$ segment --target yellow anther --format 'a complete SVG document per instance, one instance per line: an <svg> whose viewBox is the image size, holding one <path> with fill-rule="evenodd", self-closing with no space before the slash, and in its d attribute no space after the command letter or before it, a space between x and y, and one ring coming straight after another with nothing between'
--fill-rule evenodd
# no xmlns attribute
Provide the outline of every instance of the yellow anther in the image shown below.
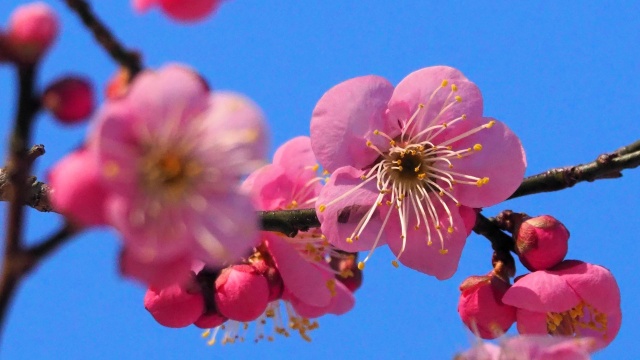
<svg viewBox="0 0 640 360"><path fill-rule="evenodd" d="M445 255L449 252L448 251L447 249L440 249L439 252L440 254Z"/></svg>
<svg viewBox="0 0 640 360"><path fill-rule="evenodd" d="M449 164L448 167L451 169L454 167L453 164Z"/></svg>
<svg viewBox="0 0 640 360"><path fill-rule="evenodd" d="M417 177L419 180L423 180L426 176L426 174L425 173L421 173L417 175Z"/></svg>
<svg viewBox="0 0 640 360"><path fill-rule="evenodd" d="M326 285L329 290L332 297L337 296L336 287L335 279L329 279L326 284Z"/></svg>
<svg viewBox="0 0 640 360"><path fill-rule="evenodd" d="M324 212L326 209L326 205L322 204L321 204L318 209L320 212Z"/></svg>
<svg viewBox="0 0 640 360"><path fill-rule="evenodd" d="M456 207L461 207L462 206L460 202L458 202L454 205L456 205Z"/></svg>
<svg viewBox="0 0 640 360"><path fill-rule="evenodd" d="M461 102L462 101L462 97L458 95L459 96L455 96L455 100L458 102Z"/></svg>
<svg viewBox="0 0 640 360"><path fill-rule="evenodd" d="M448 85L448 80L444 79L446 80L442 80L441 86L444 88L445 87Z"/></svg>
<svg viewBox="0 0 640 360"><path fill-rule="evenodd" d="M312 168L313 171L318 171L319 169L319 164L315 164Z"/></svg>
<svg viewBox="0 0 640 360"><path fill-rule="evenodd" d="M483 179L479 179L476 181L476 185L479 187L482 187L480 186L484 185Z"/></svg>
<svg viewBox="0 0 640 360"><path fill-rule="evenodd" d="M450 226L449 228L448 226L447 232L451 234L452 233L454 232L454 228Z"/></svg>
<svg viewBox="0 0 640 360"><path fill-rule="evenodd" d="M362 180L366 180L367 178L367 176L365 175L361 175L360 178Z"/></svg>
<svg viewBox="0 0 640 360"><path fill-rule="evenodd" d="M395 260L394 259L391 263L393 267L394 266L396 268L400 267L399 266L398 262Z"/></svg>
<svg viewBox="0 0 640 360"><path fill-rule="evenodd" d="M414 172L417 172L415 173L419 172L419 170L421 166L421 164L418 165L418 166L414 168Z"/></svg>
<svg viewBox="0 0 640 360"><path fill-rule="evenodd" d="M483 148L481 144L476 144L473 146L473 150L478 151L482 150Z"/></svg>
<svg viewBox="0 0 640 360"><path fill-rule="evenodd" d="M456 92L458 89L457 85L453 84L451 84L451 90L454 92Z"/></svg>
<svg viewBox="0 0 640 360"><path fill-rule="evenodd" d="M444 123L440 126L442 126L442 128L447 128L448 124L446 123Z"/></svg>
<svg viewBox="0 0 640 360"><path fill-rule="evenodd" d="M419 225L415 225L414 228L415 230L419 230L420 228L420 226Z"/></svg>
<svg viewBox="0 0 640 360"><path fill-rule="evenodd" d="M461 117L464 121L465 120L467 119L467 115L466 114L462 114Z"/></svg>
<svg viewBox="0 0 640 360"><path fill-rule="evenodd" d="M442 197L443 195L444 197L444 192L442 191L441 191L437 194Z"/></svg>
<svg viewBox="0 0 640 360"><path fill-rule="evenodd" d="M485 124L486 128L490 128L494 126L496 122L495 120L493 120L489 121L486 125Z"/></svg>
<svg viewBox="0 0 640 360"><path fill-rule="evenodd" d="M399 171L403 171L403 167L401 166L399 166L398 169Z"/></svg>
<svg viewBox="0 0 640 360"><path fill-rule="evenodd" d="M452 146L446 146L447 151L448 150L452 150Z"/></svg>
<svg viewBox="0 0 640 360"><path fill-rule="evenodd" d="M375 135L379 135L380 134L379 130L375 129L377 130L374 130L373 134Z"/></svg>
<svg viewBox="0 0 640 360"><path fill-rule="evenodd" d="M204 338L208 337L210 335L211 331L211 329L206 329L202 334L201 336Z"/></svg>
<svg viewBox="0 0 640 360"><path fill-rule="evenodd" d="M425 105L421 103L417 106L421 109L425 107Z"/></svg>
<svg viewBox="0 0 640 360"><path fill-rule="evenodd" d="M353 239L351 237L347 237L346 240L347 243L353 243Z"/></svg>
<svg viewBox="0 0 640 360"><path fill-rule="evenodd" d="M395 146L396 144L397 143L393 140L390 140L390 146Z"/></svg>
<svg viewBox="0 0 640 360"><path fill-rule="evenodd" d="M330 172L326 170L323 170L322 175L325 176L330 174Z"/></svg>
<svg viewBox="0 0 640 360"><path fill-rule="evenodd" d="M389 206L393 203L389 200L387 200L386 203L387 206Z"/></svg>
<svg viewBox="0 0 640 360"><path fill-rule="evenodd" d="M488 183L489 182L489 178L487 177L483 177L485 178L482 178L483 185Z"/></svg>
<svg viewBox="0 0 640 360"><path fill-rule="evenodd" d="M365 266L365 263L361 261L362 262L359 262L357 266L359 270L362 270L360 271L364 270Z"/></svg>
<svg viewBox="0 0 640 360"><path fill-rule="evenodd" d="M428 246L432 246L433 243L430 239L427 243Z"/></svg>
<svg viewBox="0 0 640 360"><path fill-rule="evenodd" d="M366 146L369 147L373 146L372 145L372 142L369 140L366 141Z"/></svg>

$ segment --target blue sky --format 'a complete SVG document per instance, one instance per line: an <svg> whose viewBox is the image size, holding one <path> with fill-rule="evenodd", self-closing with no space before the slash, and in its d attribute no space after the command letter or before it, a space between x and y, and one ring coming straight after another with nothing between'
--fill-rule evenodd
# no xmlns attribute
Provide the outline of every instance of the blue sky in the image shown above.
<svg viewBox="0 0 640 360"><path fill-rule="evenodd" d="M639 139L640 43L639 3L634 1L495 2L376 1L281 1L236 0L225 3L216 16L196 25L185 26L174 23L155 10L141 17L133 14L128 0L94 1L96 11L124 42L142 53L147 66L156 67L169 62L187 63L203 74L214 88L244 92L262 107L271 125L272 149L293 136L308 135L311 111L322 94L336 83L359 75L378 74L397 84L406 74L423 67L442 64L456 67L479 86L483 93L485 114L506 122L521 138L528 155L528 176L555 167L591 161L603 153ZM120 241L112 231L94 230L79 236L37 269L18 292L6 326L1 355L8 359L58 358L79 359L187 358L214 359L254 357L323 359L332 357L365 358L448 359L474 342L457 316L458 285L465 277L489 272L491 250L487 240L474 234L468 240L457 274L444 283L406 268L393 269L389 250L381 249L368 264L354 310L343 316L322 318L310 344L294 337L267 343L207 347L197 328L169 329L158 326L142 307L143 287L119 277L115 266ZM640 296L635 274L640 247L639 170L630 170L622 179L582 184L565 191L522 198L484 209L488 217L506 208L531 214L553 214L571 230L569 257L607 266L615 274L622 292L623 324L617 339L594 359L631 359L635 357ZM88 75L99 90L117 67L60 1L46 1L59 12L62 22L62 35L40 68L39 86L68 72ZM81 143L87 127L61 128L46 114L39 117L33 143L44 143L48 153L37 162L36 174L42 177L52 164ZM0 66L0 132L4 152L15 105L15 77L11 68ZM31 242L43 238L61 223L58 215L28 211L27 236ZM0 24L5 24L12 8L23 1L0 2ZM1 203L0 215L6 218L6 204Z"/></svg>

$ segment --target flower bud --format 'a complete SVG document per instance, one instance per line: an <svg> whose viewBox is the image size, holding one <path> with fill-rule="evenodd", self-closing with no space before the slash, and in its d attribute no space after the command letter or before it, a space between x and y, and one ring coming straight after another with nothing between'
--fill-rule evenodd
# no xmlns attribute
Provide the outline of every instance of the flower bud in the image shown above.
<svg viewBox="0 0 640 360"><path fill-rule="evenodd" d="M49 6L42 2L36 2L17 7L11 15L6 33L6 43L12 58L19 62L28 63L34 63L42 57L56 38L59 30L59 23L57 15Z"/></svg>
<svg viewBox="0 0 640 360"><path fill-rule="evenodd" d="M259 273L257 269L249 265L236 265L223 270L219 277L215 280L215 292L214 297L217 308L221 314L233 320L244 322L255 320L259 316L265 311L268 303L269 295L269 286L266 278Z"/></svg>
<svg viewBox="0 0 640 360"><path fill-rule="evenodd" d="M48 86L43 95L42 102L44 107L50 111L59 120L63 123L68 124L78 123L80 121L87 118L93 111L94 107L94 94L90 81L84 78L73 76L69 76L57 80Z"/></svg>
<svg viewBox="0 0 640 360"><path fill-rule="evenodd" d="M180 0L133 0L133 6L136 11L140 12L148 10L152 5L160 5L165 13L176 20L184 22L191 22L201 20L215 10L220 4L221 0L192 0L188 1Z"/></svg>
<svg viewBox="0 0 640 360"><path fill-rule="evenodd" d="M157 322L164 326L174 328L185 327L192 324L201 317L204 312L204 300L201 293L190 293L181 286L176 284L168 287L159 289L153 287L149 288L144 298L144 306L151 314Z"/></svg>
<svg viewBox="0 0 640 360"><path fill-rule="evenodd" d="M97 157L91 150L83 148L68 155L57 163L50 171L48 177L51 188L51 202L55 210L71 219L76 225L87 226L103 225L107 223L104 209L108 194L100 176L100 171L97 161Z"/></svg>
<svg viewBox="0 0 640 360"><path fill-rule="evenodd" d="M269 302L277 300L281 298L284 290L284 284L281 276L277 268L273 266L269 266L265 260L260 259L255 261L251 264L260 274L266 278L269 286Z"/></svg>
<svg viewBox="0 0 640 360"><path fill-rule="evenodd" d="M548 269L560 263L567 254L568 248L569 231L565 228L563 224L553 217L548 215L544 215L525 220L514 232L516 251L523 265L531 271L544 270Z"/></svg>
<svg viewBox="0 0 640 360"><path fill-rule="evenodd" d="M201 316L198 320L194 322L194 325L200 328L204 329L208 329L217 327L225 323L228 319L224 316L218 313L213 313L209 314L205 314Z"/></svg>
<svg viewBox="0 0 640 360"><path fill-rule="evenodd" d="M461 293L458 306L458 311L462 320L471 331L477 332L480 337L484 339L493 339L505 333L516 320L516 308L502 303L501 299L505 292L509 289L510 285L498 277L490 273L488 276L473 276L464 280L460 287Z"/></svg>

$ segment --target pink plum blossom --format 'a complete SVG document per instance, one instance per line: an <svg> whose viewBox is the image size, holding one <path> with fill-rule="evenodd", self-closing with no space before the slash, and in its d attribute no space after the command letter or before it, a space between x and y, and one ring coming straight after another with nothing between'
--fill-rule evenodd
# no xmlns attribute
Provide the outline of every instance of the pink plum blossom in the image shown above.
<svg viewBox="0 0 640 360"><path fill-rule="evenodd" d="M582 339L578 339L571 337L554 337L530 335L522 335L504 339L500 342L499 346L491 343L479 343L471 349L463 353L456 356L454 360L590 360L590 354L593 350L593 340L588 338Z"/></svg>
<svg viewBox="0 0 640 360"><path fill-rule="evenodd" d="M3 46L9 54L8 56L16 61L28 63L34 63L42 57L56 39L59 31L59 23L58 16L51 7L43 2L34 2L17 7L11 15L6 32L3 37Z"/></svg>
<svg viewBox="0 0 640 360"><path fill-rule="evenodd" d="M510 285L499 277L490 274L486 276L473 276L466 279L460 286L461 294L458 305L458 311L462 320L469 329L477 333L477 335L484 339L493 339L502 335L507 331L516 320L516 308L505 304L501 301L502 295L508 290Z"/></svg>
<svg viewBox="0 0 640 360"><path fill-rule="evenodd" d="M320 193L316 206L323 233L334 246L347 251L372 250L386 242L396 256L395 267L398 260L407 266L442 279L450 278L455 272L461 252L475 219L473 208L489 206L507 199L521 183L526 165L524 152L518 137L503 123L483 116L482 98L479 89L458 70L444 66L435 66L412 72L394 88L386 79L373 75L354 78L337 85L325 93L315 107L311 122L311 145L320 165L332 175Z"/></svg>
<svg viewBox="0 0 640 360"><path fill-rule="evenodd" d="M141 12L148 10L151 6L160 6L165 13L174 19L183 22L192 22L201 20L216 10L222 1L222 0L146 0L133 0L133 6L136 11Z"/></svg>
<svg viewBox="0 0 640 360"><path fill-rule="evenodd" d="M268 281L253 267L249 265L235 265L223 270L219 277L215 280L215 291L214 295L216 306L220 314L230 319L244 322L253 321L265 311L268 305L269 291Z"/></svg>
<svg viewBox="0 0 640 360"><path fill-rule="evenodd" d="M518 331L523 334L541 334L562 335L594 338L596 348L605 347L614 339L621 325L620 291L611 272L604 267L574 260L566 260L550 270L537 271L523 276L506 292L502 299L504 303L517 308L517 323Z"/></svg>
<svg viewBox="0 0 640 360"><path fill-rule="evenodd" d="M514 232L516 250L522 264L531 271L541 270L545 270L559 264L567 254L568 248L569 232L561 222L549 215L544 215L526 219Z"/></svg>
<svg viewBox="0 0 640 360"><path fill-rule="evenodd" d="M137 76L125 96L108 100L97 115L97 123L90 135L89 142L94 150L99 172L108 197L102 210L109 224L115 227L122 235L128 257L135 258L131 263L154 266L178 261L186 255L212 266L220 266L247 256L258 241L258 219L249 197L239 189L240 178L261 165L266 148L263 117L256 105L240 95L221 92L210 93L204 81L193 71L178 65L171 65L157 71L145 71Z"/></svg>

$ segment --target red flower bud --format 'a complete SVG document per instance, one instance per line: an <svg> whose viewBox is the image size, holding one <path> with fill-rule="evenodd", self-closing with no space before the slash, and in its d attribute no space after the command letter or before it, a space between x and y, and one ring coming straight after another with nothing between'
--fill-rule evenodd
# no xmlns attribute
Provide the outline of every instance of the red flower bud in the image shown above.
<svg viewBox="0 0 640 360"><path fill-rule="evenodd" d="M59 30L59 23L57 15L49 6L42 2L36 2L17 7L11 15L6 33L5 44L10 57L16 61L26 63L34 63L42 57L56 38Z"/></svg>
<svg viewBox="0 0 640 360"><path fill-rule="evenodd" d="M63 123L68 124L76 123L86 118L93 112L94 106L94 93L90 82L86 78L72 76L68 76L57 80L48 86L43 95L42 102L44 107L53 113L54 116Z"/></svg>
<svg viewBox="0 0 640 360"><path fill-rule="evenodd" d="M516 320L516 308L502 303L501 299L505 292L509 289L510 285L498 277L490 274L486 276L473 276L464 280L460 287L461 293L458 306L458 311L462 320L471 331L477 332L480 337L486 339L492 339L500 336L505 333Z"/></svg>
<svg viewBox="0 0 640 360"><path fill-rule="evenodd" d="M568 248L569 231L565 228L563 224L553 217L548 215L544 215L525 220L514 232L516 250L523 265L531 271L542 270L548 269L560 263L566 256Z"/></svg>
<svg viewBox="0 0 640 360"><path fill-rule="evenodd" d="M145 307L151 314L157 322L164 326L174 328L185 327L192 324L201 317L204 311L204 300L202 294L198 293L189 293L181 285L174 285L160 289L153 287L149 288L144 298L144 303Z"/></svg>
<svg viewBox="0 0 640 360"><path fill-rule="evenodd" d="M266 278L259 273L257 269L249 265L236 265L223 270L215 282L215 292L214 297L217 308L221 314L233 320L245 322L254 320L265 311L268 303L269 295L269 286Z"/></svg>

